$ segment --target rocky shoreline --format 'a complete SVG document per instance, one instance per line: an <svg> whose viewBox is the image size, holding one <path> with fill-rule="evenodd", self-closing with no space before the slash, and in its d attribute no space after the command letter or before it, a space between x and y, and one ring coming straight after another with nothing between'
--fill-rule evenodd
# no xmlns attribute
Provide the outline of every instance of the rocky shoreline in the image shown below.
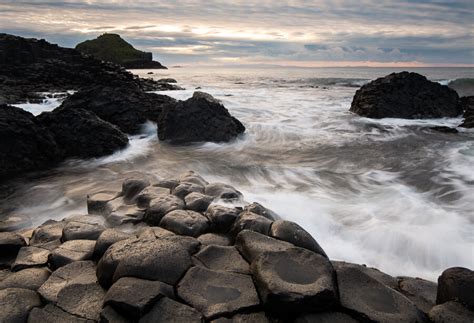
<svg viewBox="0 0 474 323"><path fill-rule="evenodd" d="M474 272L465 268L451 268L444 271L436 283L413 277L392 277L376 269L360 265L330 260L318 242L298 224L282 219L272 211L257 203L245 203L242 194L230 185L208 182L196 173L190 171L172 179L157 179L152 182L139 179L124 180L121 192L101 191L89 195L87 199L88 214L69 217L61 221L50 220L34 229L0 233L1 266L0 281L0 321L5 322L306 322L471 322L474 318ZM245 207L233 207L236 201Z"/></svg>

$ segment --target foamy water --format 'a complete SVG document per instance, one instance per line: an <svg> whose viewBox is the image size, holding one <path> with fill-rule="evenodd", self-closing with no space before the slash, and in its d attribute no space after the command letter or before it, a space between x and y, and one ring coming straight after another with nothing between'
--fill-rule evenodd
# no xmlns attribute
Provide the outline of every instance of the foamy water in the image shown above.
<svg viewBox="0 0 474 323"><path fill-rule="evenodd" d="M366 264L395 275L410 275L435 280L442 270L451 266L474 267L474 170L474 131L460 129L460 134L445 134L427 130L428 126L455 126L462 122L460 118L425 120L386 119L376 120L358 117L348 112L353 95L359 86L390 71L382 69L327 69L315 70L293 69L282 70L212 69L182 69L155 72L154 78L173 77L189 90L164 93L179 99L189 98L197 86L217 97L247 128L246 133L232 142L224 144L205 143L183 147L175 147L157 141L155 124L144 125L143 135L132 137L128 148L106 157L85 161L68 161L55 170L44 173L38 178L21 179L15 182L16 192L4 199L0 207L8 212L29 214L37 225L49 218L62 218L71 214L85 212L85 194L102 189L119 189L122 179L135 176L153 178L174 176L189 169L199 172L208 180L230 183L243 192L248 202L257 201L277 212L283 218L296 221L313 234L331 258ZM452 79L473 77L473 69L422 70L420 72L441 83ZM47 110L59 102L22 106L30 111Z"/></svg>

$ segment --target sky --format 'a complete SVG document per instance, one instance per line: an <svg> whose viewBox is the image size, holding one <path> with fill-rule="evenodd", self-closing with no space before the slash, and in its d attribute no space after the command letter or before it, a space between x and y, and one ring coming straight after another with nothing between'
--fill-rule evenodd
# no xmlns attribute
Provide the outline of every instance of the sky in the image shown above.
<svg viewBox="0 0 474 323"><path fill-rule="evenodd" d="M87 39L92 39L103 33L118 33L138 49L153 52L155 59L166 65L220 65L263 64L307 67L342 66L474 66L474 0L408 0L400 1L378 0L342 0L324 1L297 0L285 1L265 0L251 1L195 0L167 1L135 0L68 0L64 1L48 0L0 0L0 32L27 37L42 38L65 47L73 47L78 43Z"/></svg>

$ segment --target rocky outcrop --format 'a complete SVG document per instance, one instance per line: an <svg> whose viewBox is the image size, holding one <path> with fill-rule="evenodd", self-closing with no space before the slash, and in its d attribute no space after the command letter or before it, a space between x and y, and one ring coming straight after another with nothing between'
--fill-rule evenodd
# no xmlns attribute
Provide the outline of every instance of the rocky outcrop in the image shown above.
<svg viewBox="0 0 474 323"><path fill-rule="evenodd" d="M462 110L459 101L458 93L450 88L428 80L423 76L416 73L402 72L400 73L394 73L371 82L363 86L356 92L351 105L350 111L364 117L373 118L399 118L414 119L427 118L456 117L462 114Z"/></svg>
<svg viewBox="0 0 474 323"><path fill-rule="evenodd" d="M8 250L3 256L16 258L11 268L3 271L0 280L0 321L90 322L222 322L428 322L428 317L434 322L471 322L473 317L472 298L474 291L472 270L464 268L452 268L445 271L436 283L408 277L395 278L373 268L337 261L330 261L318 242L298 224L284 220L275 220L266 208L257 203L235 208L225 198L226 206L215 204L222 200L219 193L205 211L189 210L184 200L194 194L208 195L184 190L178 195L170 195L170 190L181 185L194 185L202 187L225 187L227 192L238 192L230 185L209 183L196 173L188 172L176 178L155 182L139 179L126 179L120 192L104 191L88 196L88 208L91 214L69 217L61 221L49 221L34 230L29 241L16 233L0 233L0 252ZM133 224L123 225L111 220L110 215L122 207L135 208L157 217L148 226L141 218ZM139 197L145 193L150 196L158 194L138 208ZM175 202L159 209L160 201L165 203L171 198ZM239 205L245 201L239 196ZM159 188L155 193L149 188Z"/></svg>
<svg viewBox="0 0 474 323"><path fill-rule="evenodd" d="M212 142L226 142L233 139L246 130L240 121L233 117L223 105L217 100L208 94L201 92L195 92L192 98L185 101L178 102L178 104L169 106L165 108L158 124L158 133L159 139L169 141L173 143L180 144L205 141Z"/></svg>
<svg viewBox="0 0 474 323"><path fill-rule="evenodd" d="M460 127L469 128L474 128L474 96L471 96L467 97L463 97L460 99L462 108L463 108L464 112L463 116L464 120Z"/></svg>

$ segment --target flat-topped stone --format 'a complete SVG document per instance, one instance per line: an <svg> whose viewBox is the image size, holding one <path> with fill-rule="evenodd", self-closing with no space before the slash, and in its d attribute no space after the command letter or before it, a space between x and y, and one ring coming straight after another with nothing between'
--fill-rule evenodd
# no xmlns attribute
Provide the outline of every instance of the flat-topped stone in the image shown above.
<svg viewBox="0 0 474 323"><path fill-rule="evenodd" d="M161 195L167 195L171 193L171 189L157 186L148 186L139 193L136 198L137 206L139 207L146 208L150 205L150 201L154 199L159 197Z"/></svg>
<svg viewBox="0 0 474 323"><path fill-rule="evenodd" d="M8 288L6 289L0 290L0 322L11 323L17 323L26 322L30 311L35 307L41 306L41 300L36 292L28 289L12 288Z"/></svg>
<svg viewBox="0 0 474 323"><path fill-rule="evenodd" d="M105 293L103 289L96 283L91 283L89 284L70 284L66 286L59 291L57 299L58 299L57 306L67 312L74 315L87 319L97 321L99 320Z"/></svg>
<svg viewBox="0 0 474 323"><path fill-rule="evenodd" d="M63 227L62 238L63 241L76 240L96 240L99 236L105 229L104 225L98 224L94 224L72 221L70 221Z"/></svg>
<svg viewBox="0 0 474 323"><path fill-rule="evenodd" d="M36 291L49 277L51 273L48 268L44 267L42 268L29 268L14 272L10 274L0 281L0 289L11 288L19 288L35 290Z"/></svg>
<svg viewBox="0 0 474 323"><path fill-rule="evenodd" d="M22 247L19 251L15 261L12 266L12 270L15 271L21 270L26 268L37 267L43 267L47 265L50 252L49 250L37 247L33 247Z"/></svg>
<svg viewBox="0 0 474 323"><path fill-rule="evenodd" d="M232 272L244 274L250 274L249 265L242 257L235 247L231 246L224 246L210 245L205 247L198 253L195 256L200 262L208 268L212 270L216 270Z"/></svg>
<svg viewBox="0 0 474 323"><path fill-rule="evenodd" d="M162 218L168 213L175 210L180 210L184 209L185 205L183 200L174 195L170 194L164 194L150 201L150 204L145 213L144 221L150 225L159 225Z"/></svg>
<svg viewBox="0 0 474 323"><path fill-rule="evenodd" d="M231 233L235 236L243 230L249 230L261 233L267 235L269 234L272 223L272 221L262 216L249 212L245 212L240 214L240 215L236 220L233 226L232 225Z"/></svg>
<svg viewBox="0 0 474 323"><path fill-rule="evenodd" d="M113 191L107 190L103 190L105 191L100 191L93 194L87 195L87 208L88 214L106 215L111 212L109 202L116 198L120 195L120 192Z"/></svg>
<svg viewBox="0 0 474 323"><path fill-rule="evenodd" d="M202 212L206 211L214 199L214 197L210 196L197 192L192 192L188 194L184 198L186 206L186 209L198 212Z"/></svg>
<svg viewBox="0 0 474 323"><path fill-rule="evenodd" d="M68 264L76 261L91 260L93 257L94 250L96 242L95 240L71 240L67 241L55 249L50 252L49 259L49 263L52 268L58 268L64 266Z"/></svg>
<svg viewBox="0 0 474 323"><path fill-rule="evenodd" d="M284 251L295 246L287 242L278 240L267 236L257 232L248 230L242 230L237 236L235 242L236 247L247 261L251 263L260 256L263 252L278 251Z"/></svg>
<svg viewBox="0 0 474 323"><path fill-rule="evenodd" d="M105 252L111 245L115 243L132 237L131 233L126 233L117 229L105 229L100 235L97 239L94 249L94 257L98 258L102 257Z"/></svg>
<svg viewBox="0 0 474 323"><path fill-rule="evenodd" d="M32 309L28 317L28 323L44 322L47 323L92 323L93 321L78 317L74 315L68 313L64 311L60 308L49 302L45 307L41 308L37 307Z"/></svg>
<svg viewBox="0 0 474 323"><path fill-rule="evenodd" d="M214 233L205 233L197 238L202 244L203 245L215 245L228 246L232 245L232 243L231 239L228 235L224 234Z"/></svg>
<svg viewBox="0 0 474 323"><path fill-rule="evenodd" d="M176 210L168 213L163 217L160 223L160 226L177 234L186 235L196 237L208 231L209 229L209 223L207 218L200 213L188 210Z"/></svg>
<svg viewBox="0 0 474 323"><path fill-rule="evenodd" d="M191 307L173 300L169 298L165 297L157 302L150 311L139 320L139 323L167 323L171 322L192 323L202 323L202 315L195 309Z"/></svg>
<svg viewBox="0 0 474 323"><path fill-rule="evenodd" d="M59 221L49 220L35 229L33 232L32 237L30 241L30 245L40 245L48 243L53 241L60 240L62 236L64 226L66 225L66 221Z"/></svg>

